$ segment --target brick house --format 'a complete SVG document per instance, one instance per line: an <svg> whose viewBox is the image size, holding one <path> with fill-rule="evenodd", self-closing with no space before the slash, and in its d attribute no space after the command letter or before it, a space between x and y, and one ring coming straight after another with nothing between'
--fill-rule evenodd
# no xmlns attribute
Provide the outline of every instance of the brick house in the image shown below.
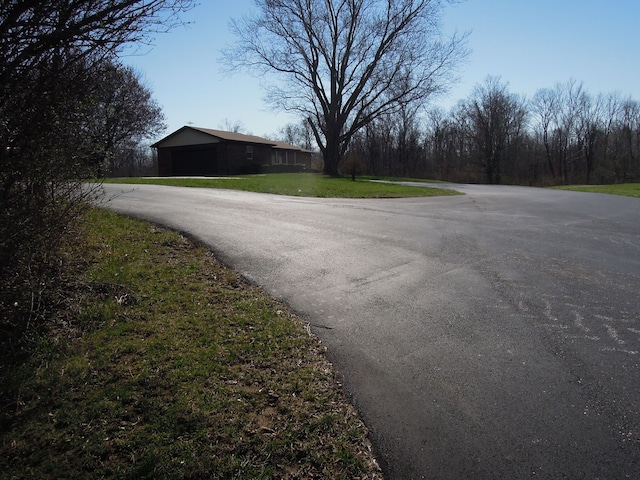
<svg viewBox="0 0 640 480"><path fill-rule="evenodd" d="M296 165L301 170L310 168L312 152L281 142L273 141L256 136L189 126L184 126L151 146L158 151L158 176L208 176L259 173L274 165Z"/></svg>

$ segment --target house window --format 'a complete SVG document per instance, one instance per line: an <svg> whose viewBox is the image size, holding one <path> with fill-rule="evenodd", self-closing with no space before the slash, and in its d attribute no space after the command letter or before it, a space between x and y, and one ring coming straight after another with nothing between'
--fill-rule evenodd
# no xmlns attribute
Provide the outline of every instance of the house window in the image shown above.
<svg viewBox="0 0 640 480"><path fill-rule="evenodd" d="M251 146L247 146L246 149L246 156L247 160L253 160L253 147Z"/></svg>

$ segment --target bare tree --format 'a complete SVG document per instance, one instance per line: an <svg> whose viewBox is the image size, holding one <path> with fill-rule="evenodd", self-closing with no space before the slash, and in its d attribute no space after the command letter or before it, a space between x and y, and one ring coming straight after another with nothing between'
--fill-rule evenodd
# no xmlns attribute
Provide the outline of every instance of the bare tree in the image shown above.
<svg viewBox="0 0 640 480"><path fill-rule="evenodd" d="M340 167L340 173L349 173L347 166L352 166L352 162L348 162L355 154L366 167L369 173L382 176L388 175L409 177L423 175L424 169L424 156L423 133L419 126L419 119L417 113L417 105L412 108L407 107L391 114L380 116L365 127L353 137L347 157Z"/></svg>
<svg viewBox="0 0 640 480"><path fill-rule="evenodd" d="M624 182L640 177L640 102L628 99L622 103L616 123L614 155L612 157L612 165L615 175L617 181Z"/></svg>
<svg viewBox="0 0 640 480"><path fill-rule="evenodd" d="M456 136L453 130L452 121L444 110L435 107L428 112L426 123L425 141L426 155L427 156L425 168L427 177L436 179L449 178L455 144Z"/></svg>
<svg viewBox="0 0 640 480"><path fill-rule="evenodd" d="M5 83L12 76L39 67L44 58L51 58L63 50L77 57L118 53L126 44L148 40L150 33L169 30L180 22L177 15L193 7L193 0L78 0L71 2L65 0L39 1L13 1L0 2L0 53L3 59L0 69L0 82Z"/></svg>
<svg viewBox="0 0 640 480"><path fill-rule="evenodd" d="M138 73L131 67L120 65L113 61L104 61L98 67L97 73L101 78L90 96L94 112L87 120L87 134L95 146L97 166L104 167L104 173L111 174L121 167L121 163L129 163L126 156L118 155L125 151L131 151L130 144L140 144L144 138L155 137L165 130L164 115L160 107L152 97L151 91L142 82Z"/></svg>
<svg viewBox="0 0 640 480"><path fill-rule="evenodd" d="M485 84L476 86L471 96L464 104L464 110L469 120L470 137L476 145L478 157L486 174L486 182L491 183L501 183L504 165L507 160L514 161L515 152L512 147L524 129L527 113L524 102L517 96L508 92L506 83L502 82L499 77L488 77Z"/></svg>
<svg viewBox="0 0 640 480"><path fill-rule="evenodd" d="M255 17L246 16L232 23L232 30L238 38L237 45L225 51L226 64L233 69L245 67L252 71L277 73L284 82L270 89L268 98L279 108L298 112L312 127L316 142L324 157L326 174L336 175L353 135L375 119L414 102L422 102L428 97L445 89L452 79L453 70L466 53L464 35L444 39L439 30L439 17L446 0L255 0L259 11Z"/></svg>
<svg viewBox="0 0 640 480"><path fill-rule="evenodd" d="M366 167L364 163L357 154L352 152L348 154L345 160L342 165L341 170L345 173L351 176L351 180L355 182L357 175L361 175L366 172Z"/></svg>
<svg viewBox="0 0 640 480"><path fill-rule="evenodd" d="M601 94L595 98L587 94L583 94L579 100L580 104L578 112L577 137L578 144L582 147L583 157L585 162L584 167L585 178L586 184L592 184L593 174L596 168L597 156L604 139L604 123L603 118L605 103L604 98Z"/></svg>
<svg viewBox="0 0 640 480"><path fill-rule="evenodd" d="M544 88L537 91L534 95L530 104L532 111L536 118L537 128L544 147L546 163L552 178L556 178L556 171L553 160L550 137L551 131L554 127L553 121L557 118L558 98L554 90L548 88Z"/></svg>
<svg viewBox="0 0 640 480"><path fill-rule="evenodd" d="M395 129L393 123L393 119L391 115L382 115L365 126L353 136L350 146L349 151L358 155L362 160L365 166L365 169L369 174L379 176L388 176L392 174L395 154L395 146L396 140Z"/></svg>
<svg viewBox="0 0 640 480"><path fill-rule="evenodd" d="M157 164L157 151L150 146L150 139L142 139L132 138L117 145L114 154L114 169L109 174L115 177L124 177L147 176L157 175L158 171Z"/></svg>
<svg viewBox="0 0 640 480"><path fill-rule="evenodd" d="M397 175L406 177L413 176L418 176L424 153L424 149L422 143L422 132L419 127L418 104L411 106L403 106L393 117L396 128L396 134L397 138L395 148L396 154L393 160Z"/></svg>
<svg viewBox="0 0 640 480"><path fill-rule="evenodd" d="M582 84L572 79L565 83L557 83L555 90L558 100L558 107L555 111L556 115L555 119L556 129L554 133L554 139L558 156L559 172L562 184L571 184L571 171L574 167L575 162L579 159L582 154L582 149L578 141L578 125L579 113L584 102L583 96L587 95Z"/></svg>
<svg viewBox="0 0 640 480"><path fill-rule="evenodd" d="M307 122L302 122L300 123L291 123L287 124L283 127L281 127L276 137L282 141L308 150L315 150L313 133L310 126Z"/></svg>
<svg viewBox="0 0 640 480"><path fill-rule="evenodd" d="M603 142L602 161L603 165L602 180L606 178L610 178L610 171L613 171L612 162L614 162L616 151L616 135L618 123L625 101L618 92L607 94L604 101L603 134L604 135Z"/></svg>
<svg viewBox="0 0 640 480"><path fill-rule="evenodd" d="M230 120L229 118L225 118L220 125L221 129L229 132L238 133L246 133L246 128L242 122L238 120L234 121Z"/></svg>

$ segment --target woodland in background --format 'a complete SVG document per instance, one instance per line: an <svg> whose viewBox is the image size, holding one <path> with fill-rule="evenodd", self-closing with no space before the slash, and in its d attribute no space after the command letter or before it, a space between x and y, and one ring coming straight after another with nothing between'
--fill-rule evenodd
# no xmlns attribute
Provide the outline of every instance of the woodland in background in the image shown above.
<svg viewBox="0 0 640 480"><path fill-rule="evenodd" d="M384 116L364 127L352 140L342 173L347 175L354 164L360 164L369 175L425 178L457 182L543 186L574 184L608 184L640 181L640 102L616 93L592 95L579 82L571 81L537 91L530 100L509 92L508 85L498 77L488 77L484 84L477 85L471 94L448 112L436 108L421 116L419 104L402 107L400 114Z"/></svg>

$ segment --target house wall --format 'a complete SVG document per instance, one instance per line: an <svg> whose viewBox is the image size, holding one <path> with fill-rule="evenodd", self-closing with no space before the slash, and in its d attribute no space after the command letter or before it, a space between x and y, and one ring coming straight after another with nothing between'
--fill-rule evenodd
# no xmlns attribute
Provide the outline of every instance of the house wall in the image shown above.
<svg viewBox="0 0 640 480"><path fill-rule="evenodd" d="M267 145L236 143L224 143L224 157L227 163L224 174L260 173L262 165L267 165L271 163L271 155L272 147ZM248 146L251 150L250 152L247 150Z"/></svg>
<svg viewBox="0 0 640 480"><path fill-rule="evenodd" d="M162 148L201 145L206 144L219 143L220 140L212 136L196 130L188 129L184 129L162 141Z"/></svg>
<svg viewBox="0 0 640 480"><path fill-rule="evenodd" d="M158 176L207 176L260 173L263 165L270 165L272 148L268 145L250 144L231 142L220 142L222 143L164 147L158 147Z"/></svg>
<svg viewBox="0 0 640 480"><path fill-rule="evenodd" d="M311 169L312 153L298 150L290 145L273 143L265 139L227 132L205 131L194 128L184 127L154 145L158 152L158 176L206 176L260 173L265 166L278 165L302 165Z"/></svg>
<svg viewBox="0 0 640 480"><path fill-rule="evenodd" d="M274 165L304 165L307 169L311 168L311 160L312 156L311 152L306 152L297 150L277 149L273 149L271 164Z"/></svg>
<svg viewBox="0 0 640 480"><path fill-rule="evenodd" d="M312 152L306 152L298 151L300 152L296 152L296 163L305 165L306 168L309 169L311 168L312 154Z"/></svg>
<svg viewBox="0 0 640 480"><path fill-rule="evenodd" d="M218 144L211 144L207 145L197 145L181 147L158 148L158 172L159 176L210 176L219 174L218 155Z"/></svg>
<svg viewBox="0 0 640 480"><path fill-rule="evenodd" d="M164 148L157 148L158 160L158 176L173 176L172 169L171 154L170 149Z"/></svg>

